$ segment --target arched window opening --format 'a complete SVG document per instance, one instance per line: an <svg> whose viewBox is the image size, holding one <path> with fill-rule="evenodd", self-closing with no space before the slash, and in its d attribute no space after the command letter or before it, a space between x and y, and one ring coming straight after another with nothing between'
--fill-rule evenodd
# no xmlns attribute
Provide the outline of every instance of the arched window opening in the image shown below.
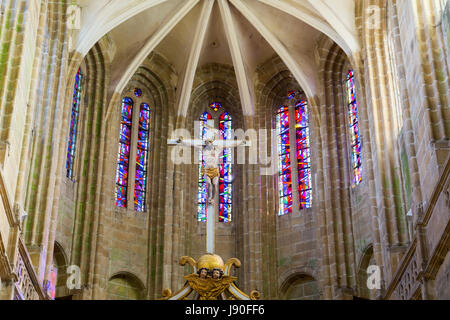
<svg viewBox="0 0 450 320"><path fill-rule="evenodd" d="M346 83L347 85L348 118L349 124L349 129L351 138L351 142L352 154L351 152L353 175L353 185L359 185L362 181L362 164L361 141L359 128L358 111L358 106L356 94L354 71L350 70L347 75Z"/></svg>
<svg viewBox="0 0 450 320"><path fill-rule="evenodd" d="M276 115L276 120L279 174L278 179L279 205L278 216L284 216L293 212L294 199L298 199L298 210L308 209L312 207L312 185L311 162L310 136L309 121L308 104L306 100L301 98L301 95L296 91L292 90L287 93L286 97L290 106L282 105L278 108ZM295 144L291 136L291 129L295 131ZM296 176L297 174L297 182L291 179ZM292 111L295 116L290 116ZM291 159L297 159L293 163ZM294 143L291 149L291 142Z"/></svg>
<svg viewBox="0 0 450 320"><path fill-rule="evenodd" d="M127 197L129 165L131 142L132 118L134 101L130 98L123 98L122 105L119 146L116 176L116 205L119 207L127 207Z"/></svg>
<svg viewBox="0 0 450 320"><path fill-rule="evenodd" d="M221 222L228 223L232 221L233 193L233 175L232 152L232 148L223 148L221 155L221 160L219 166L220 177L219 178L219 198L218 209L219 215L218 220ZM205 222L207 219L207 209L208 195L207 184L203 177L202 169L205 165L202 152L199 152L198 190L197 216L197 220ZM233 140L233 120L230 114L226 111L225 111L219 115L219 130L220 138L224 140ZM204 112L200 118L200 122L199 133L202 140L206 139L207 131L207 122L214 119L209 112ZM222 107L221 103L215 102L210 104L210 108L215 111L219 111Z"/></svg>
<svg viewBox="0 0 450 320"><path fill-rule="evenodd" d="M147 165L149 149L150 121L150 108L148 104L142 103L140 107L139 120L139 128L137 145L136 166L135 183L134 202L135 206L135 210L141 212L145 210L146 197L147 183Z"/></svg>
<svg viewBox="0 0 450 320"><path fill-rule="evenodd" d="M73 95L71 117L70 128L69 132L68 147L66 163L66 175L69 179L73 179L74 175L74 164L76 152L76 147L78 132L78 124L81 100L82 88L82 83L83 75L80 67L77 73L75 78L75 82Z"/></svg>
<svg viewBox="0 0 450 320"><path fill-rule="evenodd" d="M307 101L301 100L296 104L295 109L297 155L298 173L299 208L300 209L312 208L312 190L311 167L310 140L308 106Z"/></svg>
<svg viewBox="0 0 450 320"><path fill-rule="evenodd" d="M122 103L119 146L116 176L116 182L115 199L117 207L127 208L129 201L134 204L134 210L138 212L144 212L147 208L146 204L148 188L148 167L150 147L150 141L151 109L149 104L143 101L143 91L139 88L134 88L135 101L128 97L123 98ZM129 194L128 190L133 187L129 184L133 183L132 178L134 178L134 191L132 198L128 199ZM136 161L130 161L130 157L135 157ZM139 108L133 108L136 103Z"/></svg>

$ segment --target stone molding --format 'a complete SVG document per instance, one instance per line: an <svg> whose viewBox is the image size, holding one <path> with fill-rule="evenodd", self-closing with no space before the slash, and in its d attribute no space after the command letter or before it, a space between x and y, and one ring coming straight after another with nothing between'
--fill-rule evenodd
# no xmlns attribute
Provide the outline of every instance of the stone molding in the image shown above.
<svg viewBox="0 0 450 320"><path fill-rule="evenodd" d="M419 271L420 267L416 255L416 250L418 239L418 235L415 236L399 266L388 288L384 299L391 299L396 294L398 299L406 299L417 298L420 296L417 291L420 287L420 283L425 279L434 279L448 252L450 241L450 219L448 222L440 240L431 255L430 259L423 265L423 271ZM444 186L449 184L448 178L450 170L450 159L448 159L444 172L432 194L431 199L416 227L426 227L434 211L435 206L438 199L443 192Z"/></svg>

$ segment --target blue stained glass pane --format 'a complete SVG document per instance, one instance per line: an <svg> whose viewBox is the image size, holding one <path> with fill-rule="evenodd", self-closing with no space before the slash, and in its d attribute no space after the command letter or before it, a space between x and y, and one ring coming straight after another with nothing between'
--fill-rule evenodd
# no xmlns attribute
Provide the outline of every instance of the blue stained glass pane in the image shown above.
<svg viewBox="0 0 450 320"><path fill-rule="evenodd" d="M150 110L148 105L146 104L142 104L141 107L139 118L139 125L142 130L146 130L147 131L149 130L150 120Z"/></svg>
<svg viewBox="0 0 450 320"><path fill-rule="evenodd" d="M131 125L132 116L132 112L134 103L132 99L127 97L126 96L123 100L122 105L122 111L121 113L122 121L126 122L126 123Z"/></svg>
<svg viewBox="0 0 450 320"><path fill-rule="evenodd" d="M126 166L120 165L119 164L118 169L116 175L116 182L117 186L126 186L128 179L128 171Z"/></svg>
<svg viewBox="0 0 450 320"><path fill-rule="evenodd" d="M130 145L131 141L131 127L130 127L126 125L121 125L120 132L120 142L123 144Z"/></svg>
<svg viewBox="0 0 450 320"><path fill-rule="evenodd" d="M280 177L280 181L284 183L282 184L287 184L291 183L291 171L290 169L286 171L285 174L281 175Z"/></svg>
<svg viewBox="0 0 450 320"><path fill-rule="evenodd" d="M219 206L219 221L226 223L231 222L232 214L232 204L220 203Z"/></svg>
<svg viewBox="0 0 450 320"><path fill-rule="evenodd" d="M147 150L149 149L149 132L147 131L140 131L138 135L137 147L140 149Z"/></svg>
<svg viewBox="0 0 450 320"><path fill-rule="evenodd" d="M126 166L128 169L130 150L130 145L120 144L119 148L119 152L118 163L120 165Z"/></svg>
<svg viewBox="0 0 450 320"><path fill-rule="evenodd" d="M136 190L145 192L146 188L146 184L147 180L145 179L144 172L142 171L137 171L136 174L135 184L135 188Z"/></svg>
<svg viewBox="0 0 450 320"><path fill-rule="evenodd" d="M309 168L311 164L310 154L310 150L309 148L307 149L299 149L297 150L298 154L297 153L298 164L299 170L307 168Z"/></svg>
<svg viewBox="0 0 450 320"><path fill-rule="evenodd" d="M280 156L283 155L289 155L290 151L289 137L289 133L280 135L280 139L278 147L278 151Z"/></svg>
<svg viewBox="0 0 450 320"><path fill-rule="evenodd" d="M72 167L69 166L67 169L67 173L69 177L72 176ZM68 153L67 152L66 163L68 165L71 159L70 160L71 155Z"/></svg>
<svg viewBox="0 0 450 320"><path fill-rule="evenodd" d="M232 186L230 185L228 185L224 187L222 192L220 195L220 203L232 203Z"/></svg>
<svg viewBox="0 0 450 320"><path fill-rule="evenodd" d="M290 153L285 153L287 154L280 154L279 163L280 175L284 175L285 174L289 171L290 173L291 164L290 157Z"/></svg>
<svg viewBox="0 0 450 320"><path fill-rule="evenodd" d="M282 142L282 144L287 146L288 148L290 145L290 135L288 131L285 131L280 134L281 144Z"/></svg>
<svg viewBox="0 0 450 320"><path fill-rule="evenodd" d="M230 120L224 120L220 122L219 127L221 133L224 140L229 140L233 139L232 132L232 126L229 124L231 123Z"/></svg>
<svg viewBox="0 0 450 320"><path fill-rule="evenodd" d="M198 201L199 203L206 204L207 202L207 184L205 183L201 183L199 186L201 192L198 193Z"/></svg>
<svg viewBox="0 0 450 320"><path fill-rule="evenodd" d="M220 180L218 181L222 181L225 183L231 183L232 181L232 164L230 163L228 164L223 164L219 165L220 175L221 173Z"/></svg>
<svg viewBox="0 0 450 320"><path fill-rule="evenodd" d="M309 126L309 122L308 105L306 101L302 100L296 104L295 112L296 124L296 128L304 128Z"/></svg>
<svg viewBox="0 0 450 320"><path fill-rule="evenodd" d="M142 95L142 90L139 88L135 88L134 93L136 97L141 97Z"/></svg>
<svg viewBox="0 0 450 320"><path fill-rule="evenodd" d="M137 149L136 166L136 170L139 171L145 172L147 167L147 163L148 153L147 151L141 149Z"/></svg>
<svg viewBox="0 0 450 320"><path fill-rule="evenodd" d="M232 153L231 149L228 148L223 150L223 153L221 157L222 163L227 164L231 164L232 162Z"/></svg>
<svg viewBox="0 0 450 320"><path fill-rule="evenodd" d="M140 212L144 211L145 205L145 191L137 190L135 187L135 189L134 196L135 194L134 200L135 210Z"/></svg>
<svg viewBox="0 0 450 320"><path fill-rule="evenodd" d="M201 183L200 188L201 186L202 195L202 199L207 199L207 183L205 182L206 183Z"/></svg>

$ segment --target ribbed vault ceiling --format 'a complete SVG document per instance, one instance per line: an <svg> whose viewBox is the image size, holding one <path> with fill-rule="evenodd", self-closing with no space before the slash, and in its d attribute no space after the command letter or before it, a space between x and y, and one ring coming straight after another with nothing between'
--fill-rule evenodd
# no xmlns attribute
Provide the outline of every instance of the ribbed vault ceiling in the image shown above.
<svg viewBox="0 0 450 320"><path fill-rule="evenodd" d="M183 116L187 113L196 70L208 63L216 63L232 65L235 71L243 113L247 115L253 115L255 98L253 81L256 68L274 55L278 55L308 96L314 96L316 92L316 76L317 72L314 54L314 48L320 36L325 34L332 39L349 54L358 51L358 46L354 22L355 0L126 0L78 0L82 9L82 24L75 49L84 56L96 42L107 34L115 45L115 52L112 63L112 90L118 93L122 91L137 69L151 52L156 52L164 57L172 66L179 76L177 108L179 115Z"/></svg>

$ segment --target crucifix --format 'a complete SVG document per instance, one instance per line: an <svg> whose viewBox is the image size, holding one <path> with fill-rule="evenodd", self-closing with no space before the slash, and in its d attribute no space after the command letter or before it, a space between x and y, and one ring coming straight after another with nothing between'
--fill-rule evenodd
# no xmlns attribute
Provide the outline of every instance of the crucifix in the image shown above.
<svg viewBox="0 0 450 320"><path fill-rule="evenodd" d="M217 217L218 199L219 195L218 186L220 175L219 167L220 159L223 149L228 148L232 148L240 146L249 146L250 142L243 140L224 140L220 138L219 131L210 125L208 120L208 125L206 125L206 133L204 139L193 140L189 139L185 140L180 136L178 140L168 139L168 145L181 145L201 149L203 157L204 163L202 170L203 177L207 184L208 197L207 208L207 231L206 248L208 253L214 253L215 249L215 225Z"/></svg>

